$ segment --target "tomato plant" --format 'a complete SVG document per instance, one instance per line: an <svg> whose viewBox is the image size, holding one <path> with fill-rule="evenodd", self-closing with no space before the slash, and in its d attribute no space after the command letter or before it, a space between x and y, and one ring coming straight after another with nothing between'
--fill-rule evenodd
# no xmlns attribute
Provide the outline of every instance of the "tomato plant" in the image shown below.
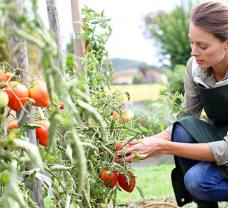
<svg viewBox="0 0 228 208"><path fill-rule="evenodd" d="M26 184L26 180L21 180L20 176L26 173L31 181L36 177L41 176L43 184L40 190L42 198L52 204L46 207L63 207L67 204L72 207L100 207L109 203L115 204L118 188L114 188L118 180L118 173L126 172L126 166L125 162L118 164L112 161L116 158L115 149L116 143L122 143L127 138L138 138L142 136L140 131L136 130L134 120L130 122L115 122L111 113L114 109L118 109L124 117L123 100L121 93L117 92L111 93L107 92L110 77L113 69L106 50L105 45L111 32L108 22L103 13L98 13L86 7L84 11L82 38L89 41L89 49L81 60L83 68L81 74L77 71L74 54L67 54L66 58L58 62L67 61L58 67L54 64L58 58L54 45L55 41L49 31L42 23L36 12L32 15L25 12L20 20L22 30L7 32L18 34L21 38L36 45L40 51L41 63L43 70L43 77L47 85L42 81L35 81L30 88L28 94L21 96L20 72L27 73L24 69L16 69L10 66L8 70L14 72L13 82L9 79L4 81L7 85L4 90L17 106L11 109L18 110L17 115L12 112L20 126L20 134L18 129L12 129L6 133L0 130L1 138L6 137L6 141L1 139L0 143L3 147L7 143L8 150L1 155L3 159L0 163L0 169L7 173L5 178L0 174L0 179L6 178L3 186L0 190L0 200L10 207L14 203L19 207L34 207L34 203ZM48 148L41 148L30 143L30 134L35 132L40 144ZM21 118L23 111L19 111L29 98L33 105L26 106L26 114L28 120ZM36 172L26 170L25 161L35 163ZM29 74L33 80L38 80L37 75ZM5 115L1 115L1 120L7 124ZM9 128L15 128L18 124L9 124ZM34 118L29 114L30 110L34 111ZM54 195L50 196L48 190L53 190ZM12 10L3 13L8 15ZM125 121L133 119L127 117ZM41 164L45 164L43 170ZM57 101L65 101L63 103Z"/></svg>

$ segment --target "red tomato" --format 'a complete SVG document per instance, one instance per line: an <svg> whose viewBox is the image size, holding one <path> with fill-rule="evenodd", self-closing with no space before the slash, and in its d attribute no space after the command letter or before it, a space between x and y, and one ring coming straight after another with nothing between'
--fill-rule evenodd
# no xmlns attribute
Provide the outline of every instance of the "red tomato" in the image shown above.
<svg viewBox="0 0 228 208"><path fill-rule="evenodd" d="M46 147L48 146L48 139L50 123L48 120L39 120L34 122L36 123L34 124L37 124L41 126L41 127L36 128L36 136L39 141L39 145L40 144Z"/></svg>
<svg viewBox="0 0 228 208"><path fill-rule="evenodd" d="M113 111L112 114L115 120L118 121L119 121L119 117L120 117L117 111Z"/></svg>
<svg viewBox="0 0 228 208"><path fill-rule="evenodd" d="M132 192L134 189L136 182L135 177L132 172L128 171L128 178L125 178L127 177L123 174L119 174L118 179L118 183L121 188L128 192Z"/></svg>
<svg viewBox="0 0 228 208"><path fill-rule="evenodd" d="M9 100L8 106L13 110L15 111L19 111L26 103L28 100L28 90L25 85L19 83L15 81L10 81L6 87L3 90L8 94Z"/></svg>
<svg viewBox="0 0 228 208"><path fill-rule="evenodd" d="M107 186L110 188L114 188L117 183L118 179L118 175L115 171L111 171L103 170L102 171L99 177L105 184Z"/></svg>
<svg viewBox="0 0 228 208"><path fill-rule="evenodd" d="M123 147L123 143L117 143L115 149L117 151L121 150Z"/></svg>
<svg viewBox="0 0 228 208"><path fill-rule="evenodd" d="M130 144L129 143L124 146L124 143L117 143L115 149L117 151L119 151L123 149L123 145L125 149L125 146L127 148L133 146ZM127 153L126 156L128 156L132 153Z"/></svg>
<svg viewBox="0 0 228 208"><path fill-rule="evenodd" d="M9 80L13 75L12 73L8 72L4 72L0 71L0 88L4 87L6 85L4 84L3 83Z"/></svg>
<svg viewBox="0 0 228 208"><path fill-rule="evenodd" d="M45 107L49 106L49 102L50 102L49 96L46 84L44 81L40 80L33 82L31 87L29 89L29 97L33 100L32 103L34 106L41 107Z"/></svg>
<svg viewBox="0 0 228 208"><path fill-rule="evenodd" d="M1 90L0 93L0 108L3 108L7 106L9 101L9 98L7 93Z"/></svg>
<svg viewBox="0 0 228 208"><path fill-rule="evenodd" d="M64 103L63 102L59 102L58 106L59 108L59 109L63 110L64 108Z"/></svg>

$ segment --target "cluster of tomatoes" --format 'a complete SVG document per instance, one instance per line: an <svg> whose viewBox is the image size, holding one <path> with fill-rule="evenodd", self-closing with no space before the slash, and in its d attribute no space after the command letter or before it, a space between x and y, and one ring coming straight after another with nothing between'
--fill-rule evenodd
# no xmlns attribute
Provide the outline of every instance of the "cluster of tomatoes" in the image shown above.
<svg viewBox="0 0 228 208"><path fill-rule="evenodd" d="M132 192L134 189L136 182L134 174L130 171L127 171L127 178L124 173L118 173L114 171L102 170L102 171L99 177L103 181L105 185L113 189L116 185L118 181L119 186L124 190L128 192Z"/></svg>
<svg viewBox="0 0 228 208"><path fill-rule="evenodd" d="M13 73L0 71L0 108L3 108L7 106L12 110L17 112L23 108L26 104L30 103L34 106L39 107L48 107L50 103L50 100L46 84L43 80L37 80L32 83L30 87L27 87L23 84L16 81L11 81L13 78ZM38 120L33 123L38 126L36 129L36 136L40 144L46 147L48 146L48 131L51 123L47 120ZM8 129L14 128L18 128L18 125L16 119L8 124ZM64 108L64 104L60 103L59 108L62 109Z"/></svg>
<svg viewBox="0 0 228 208"><path fill-rule="evenodd" d="M45 107L49 106L50 101L47 89L46 84L44 81L40 80L34 81L30 87L28 88L23 84L16 81L11 81L12 77L13 79L13 74L8 72L4 73L5 72L0 72L0 78L1 94L4 98L4 102L2 102L0 107L5 107L7 104L10 109L11 109L17 112L18 111L22 109L29 100L31 102L33 106L41 107Z"/></svg>
<svg viewBox="0 0 228 208"><path fill-rule="evenodd" d="M128 170L126 175L123 173L118 173L115 171L106 170L102 170L102 171L99 177L105 184L107 186L110 188L114 188L118 181L119 186L124 190L128 192L132 192L134 189L136 182L134 174L130 171L129 172ZM118 151L123 150L124 147L129 147L133 146L129 143L127 144L126 145L122 143L118 143L117 145L116 143L115 151ZM117 159L121 159L123 157L121 156L117 156ZM132 153L128 153L124 155L127 156L128 156Z"/></svg>

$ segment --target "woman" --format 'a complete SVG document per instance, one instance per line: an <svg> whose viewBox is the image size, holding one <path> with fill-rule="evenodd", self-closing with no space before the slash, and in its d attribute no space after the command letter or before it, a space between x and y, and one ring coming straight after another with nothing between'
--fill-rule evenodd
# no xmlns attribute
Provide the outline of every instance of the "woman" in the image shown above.
<svg viewBox="0 0 228 208"><path fill-rule="evenodd" d="M160 153L170 154L174 155L176 167L172 172L172 180L174 191L178 205L182 206L194 200L199 208L214 208L218 207L218 201L228 201L228 138L227 134L228 128L228 4L210 1L199 4L192 10L189 29L189 38L192 50L192 55L187 64L187 70L184 81L185 93L185 98L184 105L186 116L174 123L172 129L169 128L159 134L144 138L143 143L133 142L134 146L127 148L127 153L134 153L127 157L127 161L131 161L139 155L143 158L151 157ZM208 118L208 122L200 120L199 117L203 108ZM137 152L140 154L133 154Z"/></svg>

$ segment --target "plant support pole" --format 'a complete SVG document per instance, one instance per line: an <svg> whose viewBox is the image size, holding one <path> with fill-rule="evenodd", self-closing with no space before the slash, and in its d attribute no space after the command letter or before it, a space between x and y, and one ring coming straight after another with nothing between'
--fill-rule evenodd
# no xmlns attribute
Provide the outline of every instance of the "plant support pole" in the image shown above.
<svg viewBox="0 0 228 208"><path fill-rule="evenodd" d="M82 72L82 65L81 60L84 54L84 45L82 39L78 37L78 34L81 33L82 20L81 15L80 0L71 0L71 8L72 18L72 22L74 33L73 46L74 44L74 52L76 57L77 69L78 72Z"/></svg>
<svg viewBox="0 0 228 208"><path fill-rule="evenodd" d="M8 44L11 61L12 66L16 69L20 68L20 74L19 74L24 84L28 86L29 83L31 78L28 72L29 72L29 66L28 53L27 44L25 41L21 40L21 38L15 35L11 35L9 38ZM41 182L37 179L36 178L31 182L27 181L26 185L31 189L31 196L39 208L43 208L44 204L41 192ZM34 110L32 106L27 106L29 107L26 107L27 112L23 109L17 113L17 117L19 124L20 125L24 123L32 123L34 118ZM19 16L23 14L22 11L22 1L20 0L7 0L8 3L15 6L15 11L13 14L14 18L17 17L21 17ZM12 17L9 16L7 24L8 24L8 27L9 31L14 31L15 28L20 29L20 26L16 24ZM30 143L37 145L37 141L34 129L30 129L29 131L28 129L27 135L29 138ZM26 169L33 169L34 165L30 163L31 164L26 164ZM17 50L14 49L17 48Z"/></svg>
<svg viewBox="0 0 228 208"><path fill-rule="evenodd" d="M56 5L56 1L54 0L46 0L47 10L49 22L49 26L50 28L53 32L54 33L56 42L58 55L58 59L56 61L56 66L57 66L62 69L61 65L61 61L63 57L62 43L61 39L61 35L59 22L58 11Z"/></svg>

